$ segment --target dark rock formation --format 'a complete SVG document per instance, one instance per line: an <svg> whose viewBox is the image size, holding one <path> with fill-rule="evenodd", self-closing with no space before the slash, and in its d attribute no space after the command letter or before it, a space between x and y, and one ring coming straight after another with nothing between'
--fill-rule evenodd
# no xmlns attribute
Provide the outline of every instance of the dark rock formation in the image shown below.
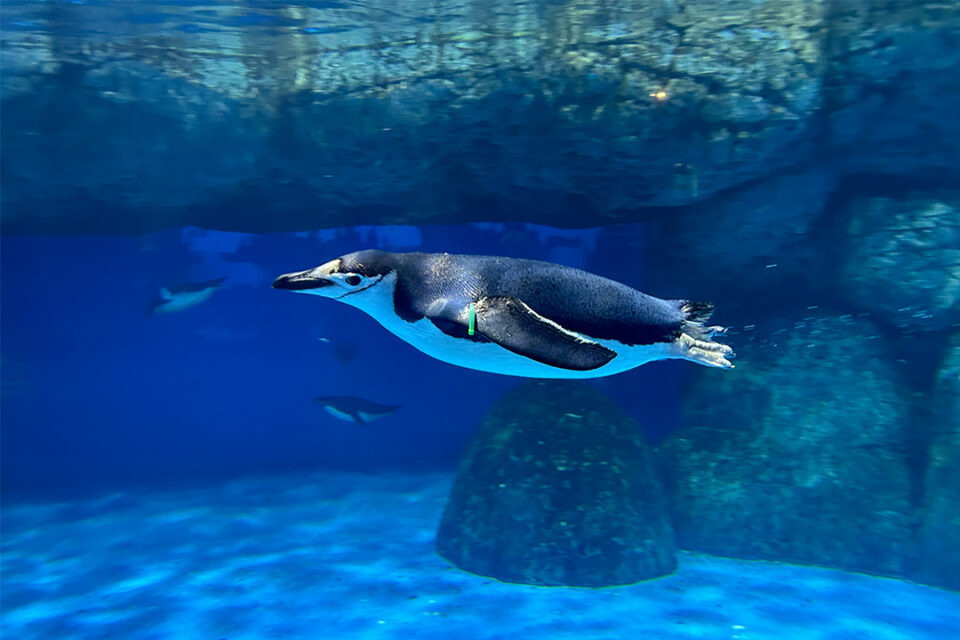
<svg viewBox="0 0 960 640"><path fill-rule="evenodd" d="M860 319L820 317L796 323L791 329L738 345L737 369L722 376L712 371L698 372L698 384L684 401L685 427L656 450L671 505L678 547L721 555L809 563L884 574L903 575L915 554L912 530L914 478L904 439L910 426L907 408L900 393L901 384L890 355L871 323Z"/></svg>
<svg viewBox="0 0 960 640"><path fill-rule="evenodd" d="M6 8L2 56L4 231L72 233L133 232L184 224L252 231L290 230L361 223L521 220L576 226L675 216L694 223L708 211L693 204L724 205L730 190L786 172L809 175L817 183L800 191L821 191L821 177L853 173L904 174L915 172L955 179L960 161L959 93L960 17L953 3L928 1L650 0L628 3L563 1L441 0L386 8L377 3L184 7L177 12L157 13L150 4L20 3ZM769 232L769 221L760 219L760 236Z"/></svg>
<svg viewBox="0 0 960 640"><path fill-rule="evenodd" d="M960 93L956 89L960 73L960 29L960 7L957 3L928 0L887 1L881 0L840 0L831 3L824 55L829 62L823 77L824 98L821 113L825 120L824 144L820 157L825 161L834 162L847 173L898 176L918 176L926 179L949 176L954 185L960 148L952 142L960 135L960 120L947 115L960 109Z"/></svg>
<svg viewBox="0 0 960 640"><path fill-rule="evenodd" d="M839 238L842 248L839 263L838 292L856 306L870 311L898 327L919 330L941 330L953 323L960 322L960 193L928 193L903 194L895 197L854 198L838 215L844 227Z"/></svg>
<svg viewBox="0 0 960 640"><path fill-rule="evenodd" d="M544 585L606 586L631 583L671 573L676 566L672 534L661 489L637 424L594 386L581 382L526 382L505 395L489 413L471 443L457 475L438 531L437 548L441 555L462 569L506 581Z"/></svg>
<svg viewBox="0 0 960 640"><path fill-rule="evenodd" d="M698 291L709 292L718 299L741 298L744 291L762 292L767 302L781 290L786 280L804 281L812 276L810 266L824 253L811 238L835 184L836 176L829 166L793 173L786 173L751 183L727 193L721 198L691 207L688 214L667 218L657 225L656 236L664 240L650 243L650 263L656 268L666 268L670 272L662 274L664 291L678 280L677 273L682 273L684 282L699 284Z"/></svg>
<svg viewBox="0 0 960 640"><path fill-rule="evenodd" d="M920 554L920 576L922 580L954 589L960 589L960 334L954 336L948 356L939 371L934 395L935 415L931 430L934 434L924 486L925 495Z"/></svg>

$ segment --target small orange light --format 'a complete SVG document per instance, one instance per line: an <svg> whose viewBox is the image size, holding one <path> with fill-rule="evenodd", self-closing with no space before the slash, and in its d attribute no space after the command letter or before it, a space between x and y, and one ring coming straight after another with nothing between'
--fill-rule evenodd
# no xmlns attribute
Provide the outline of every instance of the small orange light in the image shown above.
<svg viewBox="0 0 960 640"><path fill-rule="evenodd" d="M667 99L667 95L666 90L660 89L653 93L649 93L650 97L654 98L659 101L663 101Z"/></svg>

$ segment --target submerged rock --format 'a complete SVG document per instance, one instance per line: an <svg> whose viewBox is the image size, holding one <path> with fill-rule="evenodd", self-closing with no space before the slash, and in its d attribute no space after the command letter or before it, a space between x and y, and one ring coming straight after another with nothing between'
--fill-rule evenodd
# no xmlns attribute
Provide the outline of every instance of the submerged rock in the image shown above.
<svg viewBox="0 0 960 640"><path fill-rule="evenodd" d="M850 301L877 314L885 320L902 328L925 330L940 330L952 323L960 322L960 192L947 193L911 193L890 197L859 197L849 202L841 216L846 222L838 285L839 291Z"/></svg>
<svg viewBox="0 0 960 640"><path fill-rule="evenodd" d="M960 589L960 333L953 337L949 352L938 373L934 396L935 415L931 430L934 434L924 486L924 508L920 547L920 575L922 580L954 589Z"/></svg>
<svg viewBox="0 0 960 640"><path fill-rule="evenodd" d="M892 359L871 323L859 319L821 317L800 322L788 331L738 345L737 369L728 375L712 376L684 399L685 427L656 450L671 505L678 547L726 556L801 562L876 573L902 575L914 556L911 497L914 480L905 438L909 423L897 373L891 366Z"/></svg>
<svg viewBox="0 0 960 640"><path fill-rule="evenodd" d="M437 548L439 554L462 569L506 581L541 585L602 586L627 584L668 574L676 568L672 533L661 488L637 424L592 384L580 382L530 382L509 391L491 410L474 436L458 472L438 531Z"/></svg>

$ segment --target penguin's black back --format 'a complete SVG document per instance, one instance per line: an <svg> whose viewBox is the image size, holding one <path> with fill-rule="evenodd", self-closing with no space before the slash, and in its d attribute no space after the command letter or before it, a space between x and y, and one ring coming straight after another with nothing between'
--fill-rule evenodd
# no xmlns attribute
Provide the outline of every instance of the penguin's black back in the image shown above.
<svg viewBox="0 0 960 640"><path fill-rule="evenodd" d="M437 300L454 312L482 298L502 296L519 299L539 314L569 330L599 339L612 339L630 345L641 345L672 341L678 337L686 315L681 309L682 301L655 298L618 282L577 269L541 261L488 256L417 253L387 253L378 251L375 260L397 272L395 304L398 315L411 322L429 316L439 315Z"/></svg>

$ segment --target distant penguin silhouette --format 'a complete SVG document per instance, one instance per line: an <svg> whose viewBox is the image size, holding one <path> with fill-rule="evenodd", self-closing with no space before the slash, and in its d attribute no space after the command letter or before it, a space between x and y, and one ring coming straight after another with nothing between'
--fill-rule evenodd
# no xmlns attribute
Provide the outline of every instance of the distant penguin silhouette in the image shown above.
<svg viewBox="0 0 960 640"><path fill-rule="evenodd" d="M152 298L147 307L147 315L178 312L200 304L210 298L226 279L226 277L193 283L185 283L176 287L164 287L160 289L159 295Z"/></svg>
<svg viewBox="0 0 960 640"><path fill-rule="evenodd" d="M376 250L353 252L309 270L282 275L275 280L272 287L332 298L363 310L394 334L426 354L454 365L501 374L542 378L591 378L616 374L655 360L678 358L713 367L732 368L733 349L712 339L725 331L721 326L704 326L714 307L711 303L658 299L609 279L569 267L538 261L498 257L419 253L392 253Z"/></svg>
<svg viewBox="0 0 960 640"><path fill-rule="evenodd" d="M401 408L399 405L382 404L357 397L332 396L314 398L314 402L320 403L330 415L338 419L359 424L367 424L375 420L391 415Z"/></svg>

